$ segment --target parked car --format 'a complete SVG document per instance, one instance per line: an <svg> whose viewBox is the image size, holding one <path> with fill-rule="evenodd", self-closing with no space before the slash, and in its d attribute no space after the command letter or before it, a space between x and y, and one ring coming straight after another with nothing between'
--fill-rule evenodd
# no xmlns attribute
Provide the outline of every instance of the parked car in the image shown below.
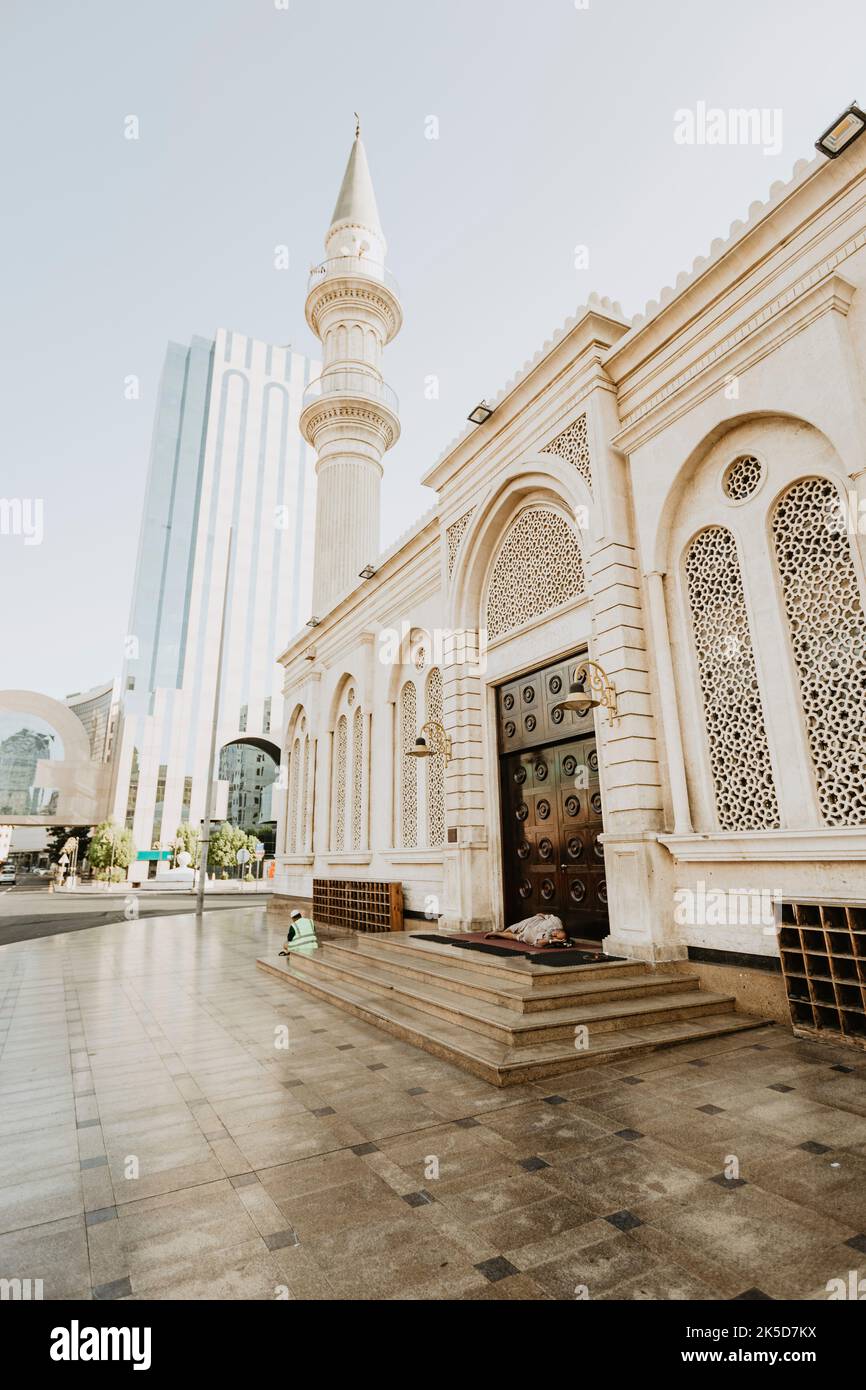
<svg viewBox="0 0 866 1390"><path fill-rule="evenodd" d="M17 884L17 873L15 865L11 862L7 860L0 868L0 886L11 886Z"/></svg>

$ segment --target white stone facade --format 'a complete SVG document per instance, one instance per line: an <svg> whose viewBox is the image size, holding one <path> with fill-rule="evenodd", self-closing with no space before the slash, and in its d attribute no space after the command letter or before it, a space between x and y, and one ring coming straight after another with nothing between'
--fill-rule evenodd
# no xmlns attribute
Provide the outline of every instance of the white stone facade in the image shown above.
<svg viewBox="0 0 866 1390"><path fill-rule="evenodd" d="M866 138L834 162L805 162L696 266L631 324L605 299L582 308L496 399L490 420L463 433L425 476L436 505L409 534L376 561L376 577L348 585L316 629L294 638L284 654L289 815L278 834L278 892L309 897L314 876L402 879L411 928L425 915L457 930L503 925L503 867L495 692L503 682L586 649L616 685L620 718L614 725L596 711L612 953L653 961L684 957L689 947L756 957L778 954L775 931L762 922L682 921L680 899L724 889L830 903L866 903L866 197ZM454 746L452 761L406 759L404 749L437 709ZM465 632L475 633L481 653L467 648Z"/></svg>

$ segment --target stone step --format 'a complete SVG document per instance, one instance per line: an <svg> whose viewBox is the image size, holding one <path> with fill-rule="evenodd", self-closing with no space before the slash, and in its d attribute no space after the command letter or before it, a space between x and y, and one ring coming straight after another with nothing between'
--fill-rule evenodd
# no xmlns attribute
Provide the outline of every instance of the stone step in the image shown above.
<svg viewBox="0 0 866 1390"><path fill-rule="evenodd" d="M634 1001L584 1002L579 999L555 1009L529 1015L470 997L457 997L453 992L407 980L403 983L372 965L359 969L333 959L328 947L321 947L312 956L293 956L293 964L302 975L320 977L323 973L364 990L388 995L408 1006L501 1042L504 1046L521 1047L552 1041L569 1041L574 1046L575 1029L585 1026L591 1036L626 1029L639 1022L664 1022L714 1012L732 1011L735 1003L732 996L693 991L674 996L646 997Z"/></svg>
<svg viewBox="0 0 866 1390"><path fill-rule="evenodd" d="M636 998L645 995L697 991L700 987L699 976L682 973L666 974L652 971L622 978L600 978L588 972L578 977L570 976L572 983L535 991L522 977L517 984L479 976L463 968L463 960L440 957L436 959L398 950L389 951L386 945L374 951L364 951L358 943L346 940L329 940L324 944L328 957L336 965L341 957L349 967L361 968L372 963L377 969L404 980L412 980L497 1004L521 1013L532 1013L554 1009L579 998L591 1002Z"/></svg>
<svg viewBox="0 0 866 1390"><path fill-rule="evenodd" d="M606 1032L628 1027L636 1016L665 1020L699 1012L734 1008L731 996L703 994L686 976L686 988L671 995L663 992L635 999L598 1001L592 994L586 995L579 990L552 1002L551 1008L528 1012L517 1010L512 1001L500 999L493 1002L437 984L432 984L382 969L379 963L359 954L353 957L328 945L311 957L299 958L299 969L306 974L326 971L360 987L391 994L406 1004L514 1046L523 1046L554 1039L574 1039L576 1026L584 1025L593 1032Z"/></svg>
<svg viewBox="0 0 866 1390"><path fill-rule="evenodd" d="M504 983L523 984L534 990L558 988L576 979L630 978L649 973L652 967L643 962L613 961L571 966L544 966L524 956L495 956L454 946L448 934L441 934L441 941L421 941L418 936L405 933L357 933L354 939L358 949L369 954L398 951L407 959L457 962L473 976L499 980Z"/></svg>
<svg viewBox="0 0 866 1390"><path fill-rule="evenodd" d="M629 1030L601 1034L582 1052L558 1040L529 1047L511 1047L459 1025L449 1023L385 995L349 983L326 973L301 973L296 967L300 958L261 958L257 963L261 969L354 1016L454 1064L499 1087L544 1078L684 1044L765 1026L766 1021L728 1012L708 1013L699 1018L640 1025Z"/></svg>

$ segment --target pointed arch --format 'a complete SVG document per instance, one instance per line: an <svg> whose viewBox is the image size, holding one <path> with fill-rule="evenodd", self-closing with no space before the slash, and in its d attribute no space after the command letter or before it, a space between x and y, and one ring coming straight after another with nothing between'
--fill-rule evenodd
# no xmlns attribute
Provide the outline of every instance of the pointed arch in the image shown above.
<svg viewBox="0 0 866 1390"><path fill-rule="evenodd" d="M587 591L582 553L577 535L560 511L544 504L535 504L524 508L517 514L501 541L488 580L483 611L483 624L491 641L566 603L580 597Z"/></svg>

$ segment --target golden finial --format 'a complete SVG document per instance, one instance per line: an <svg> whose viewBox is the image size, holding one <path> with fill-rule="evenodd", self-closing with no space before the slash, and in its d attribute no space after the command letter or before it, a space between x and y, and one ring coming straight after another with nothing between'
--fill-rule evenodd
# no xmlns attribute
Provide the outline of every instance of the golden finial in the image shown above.
<svg viewBox="0 0 866 1390"><path fill-rule="evenodd" d="M358 139L360 138L360 117L358 113L354 112L356 123L355 138Z"/></svg>

